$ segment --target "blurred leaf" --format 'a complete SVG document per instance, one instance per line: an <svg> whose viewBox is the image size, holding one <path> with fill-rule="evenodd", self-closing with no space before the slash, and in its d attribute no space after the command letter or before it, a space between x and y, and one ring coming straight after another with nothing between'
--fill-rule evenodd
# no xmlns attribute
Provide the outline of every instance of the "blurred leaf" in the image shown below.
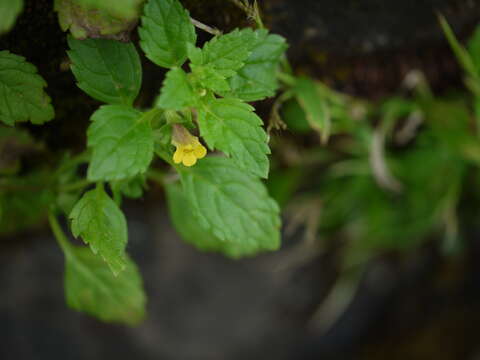
<svg viewBox="0 0 480 360"><path fill-rule="evenodd" d="M440 15L439 17L439 21L445 35L455 55L462 66L467 73L474 77L478 77L479 73L478 69L476 68L471 56L467 51L458 41L453 31L448 23L444 17Z"/></svg>
<svg viewBox="0 0 480 360"><path fill-rule="evenodd" d="M187 50L188 44L195 45L196 39L196 35L194 27L190 20L189 12L183 8L179 0L149 0L145 6L141 27L139 27L140 45L148 58L157 65L168 68L181 66L187 58Z"/></svg>
<svg viewBox="0 0 480 360"><path fill-rule="evenodd" d="M467 48L473 62L477 70L477 72L480 72L480 26L477 26L477 27L469 41L467 45Z"/></svg>
<svg viewBox="0 0 480 360"><path fill-rule="evenodd" d="M272 198L282 207L291 199L295 192L298 188L302 180L303 172L301 168L279 168L281 169L276 169L270 173L269 177L266 183L266 185Z"/></svg>
<svg viewBox="0 0 480 360"><path fill-rule="evenodd" d="M457 186L464 173L465 165L457 156L435 138L430 132L417 139L417 145L392 159L393 174L404 184L404 192L393 195L380 190L371 175L331 178L322 185L323 208L321 221L322 231L329 233L341 230L350 234L356 242L356 251L382 249L407 249L423 240L439 226L443 224L443 215L448 204L448 195L452 186Z"/></svg>
<svg viewBox="0 0 480 360"><path fill-rule="evenodd" d="M142 70L138 53L132 43L122 43L114 40L102 39L98 39L76 40L69 36L68 41L71 50L67 52L72 62L71 69L76 78L78 87L95 99L111 104L119 104L132 105L139 92L142 80Z"/></svg>
<svg viewBox="0 0 480 360"><path fill-rule="evenodd" d="M86 192L73 209L70 215L72 233L76 237L80 236L86 244L89 244L92 251L100 256L107 263L114 275L121 273L127 267L127 261L125 251L128 236L126 220L122 212L115 203L105 192L102 187L97 187L96 189Z"/></svg>
<svg viewBox="0 0 480 360"><path fill-rule="evenodd" d="M304 111L296 99L291 99L285 103L282 107L281 114L283 120L287 125L288 129L300 133L307 133L311 131L311 127L307 119Z"/></svg>
<svg viewBox="0 0 480 360"><path fill-rule="evenodd" d="M0 85L3 89L0 99L0 120L8 125L13 125L17 122L31 121L34 124L42 124L54 118L54 110L50 102L50 98L43 89L47 85L44 79L38 74L35 66L27 62L24 57L13 54L5 50L0 52Z"/></svg>
<svg viewBox="0 0 480 360"><path fill-rule="evenodd" d="M437 99L433 100L422 101L420 104L426 122L434 135L444 144L449 147L453 152L461 153L467 145L473 142L477 142L470 128L470 122L471 116L467 105L463 99Z"/></svg>
<svg viewBox="0 0 480 360"><path fill-rule="evenodd" d="M78 201L88 183L81 179L78 173L78 168L81 162L77 161L68 153L66 153L61 160L58 166L56 174L57 180L57 190L58 188L56 203L59 209L67 216L70 214L73 208ZM78 186L80 182L83 185Z"/></svg>
<svg viewBox="0 0 480 360"><path fill-rule="evenodd" d="M20 162L23 157L27 157L40 150L43 149L43 144L34 142L34 140L27 131L19 128L6 127L0 126L0 175L11 175L17 173L20 169Z"/></svg>
<svg viewBox="0 0 480 360"><path fill-rule="evenodd" d="M133 20L139 17L140 10L141 12L141 7L145 0L100 0L102 1L94 0L78 0L78 3L87 6L91 8L102 10L111 15L122 19L129 20Z"/></svg>
<svg viewBox="0 0 480 360"><path fill-rule="evenodd" d="M121 194L129 198L133 198L134 199L142 197L144 190L147 186L145 176L143 175L138 175L130 179L126 179L117 181L110 182L113 194Z"/></svg>
<svg viewBox="0 0 480 360"><path fill-rule="evenodd" d="M328 140L330 134L331 122L328 105L325 98L321 96L321 95L317 89L315 82L309 78L301 77L296 80L294 89L298 101L305 113L307 120L312 128L320 133L323 144Z"/></svg>
<svg viewBox="0 0 480 360"><path fill-rule="evenodd" d="M0 35L9 31L14 25L17 18L22 11L24 6L23 0L0 0Z"/></svg>
<svg viewBox="0 0 480 360"><path fill-rule="evenodd" d="M50 173L42 171L19 177L5 177L0 180L0 234L11 234L18 231L26 230L29 228L40 224L45 218L50 205L54 203L55 197L53 190L49 185Z"/></svg>
<svg viewBox="0 0 480 360"><path fill-rule="evenodd" d="M90 249L71 246L66 254L65 291L67 304L72 308L89 314L107 322L117 322L135 326L142 321L145 316L145 309L146 297L143 289L141 276L137 268L128 256L124 259L125 270L117 276L113 276L108 266L100 257L93 254Z"/></svg>
<svg viewBox="0 0 480 360"><path fill-rule="evenodd" d="M141 0L118 0L116 5L110 0L95 1L91 0L55 0L54 5L54 9L58 14L59 24L63 31L70 30L72 36L77 39L94 38L105 38L128 41L130 32L136 22L136 14L131 11L134 7L134 1L139 4ZM126 4L129 6L123 6L124 11L115 11Z"/></svg>

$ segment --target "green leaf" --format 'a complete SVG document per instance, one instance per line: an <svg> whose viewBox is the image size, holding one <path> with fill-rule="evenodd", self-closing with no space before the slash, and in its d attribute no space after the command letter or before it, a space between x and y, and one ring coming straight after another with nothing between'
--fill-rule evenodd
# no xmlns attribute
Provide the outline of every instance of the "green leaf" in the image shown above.
<svg viewBox="0 0 480 360"><path fill-rule="evenodd" d="M188 44L194 45L196 41L196 35L194 27L191 22L188 11L184 9L178 0L149 0L145 6L140 29L139 27L140 44L146 55L149 59L158 65L164 67L169 68L182 65L187 57L187 48Z"/></svg>
<svg viewBox="0 0 480 360"><path fill-rule="evenodd" d="M246 101L257 101L274 95L278 85L276 78L276 73L279 62L287 47L285 39L278 35L269 35L267 30L261 29L254 32L255 38L250 49L250 56L244 61L245 65L232 77L229 80L231 91L224 94L226 96L230 96L237 97Z"/></svg>
<svg viewBox="0 0 480 360"><path fill-rule="evenodd" d="M77 0L79 4L85 5L90 7L105 11L113 16L127 20L132 20L138 18L141 9L141 5L146 1L144 0L104 0L100 1L96 0Z"/></svg>
<svg viewBox="0 0 480 360"><path fill-rule="evenodd" d="M125 251L128 238L126 221L122 212L115 203L106 193L101 186L86 192L75 206L70 214L72 234L76 237L80 236L86 244L89 244L93 253L98 254L102 257L109 266L115 276L125 269L127 262Z"/></svg>
<svg viewBox="0 0 480 360"><path fill-rule="evenodd" d="M79 40L69 37L68 42L71 49L68 54L72 62L72 71L76 78L78 87L95 99L111 104L121 104L132 105L139 92L142 79L142 69L138 53L132 43L123 43L118 41L105 39L95 39Z"/></svg>
<svg viewBox="0 0 480 360"><path fill-rule="evenodd" d="M213 68L208 66L197 66L190 64L193 73L193 77L198 83L201 88L206 88L220 94L229 91L230 87L228 82L225 76L223 76L217 71Z"/></svg>
<svg viewBox="0 0 480 360"><path fill-rule="evenodd" d="M258 250L257 244L253 242L229 242L221 240L203 228L195 217L182 188L179 183L170 183L165 185L170 218L176 230L183 240L188 243L203 251L214 252L218 252L235 259L241 257L255 254Z"/></svg>
<svg viewBox="0 0 480 360"><path fill-rule="evenodd" d="M19 14L22 12L24 4L23 5L23 0L0 0L0 34L8 32L13 26Z"/></svg>
<svg viewBox="0 0 480 360"><path fill-rule="evenodd" d="M314 81L306 77L301 77L297 79L294 90L296 94L296 97L300 105L303 109L310 126L321 134L322 142L325 142L329 137L331 125L328 105L325 98L321 96Z"/></svg>
<svg viewBox="0 0 480 360"><path fill-rule="evenodd" d="M135 6L133 3L137 1L137 8L140 4L141 0L123 0L117 1L117 5L113 5L113 0L104 0L100 1L88 0L55 0L54 5L54 9L58 14L60 26L63 31L70 30L71 34L78 39L93 38L107 38L128 41L130 36L130 32L137 22L138 9L134 9L135 13L131 11ZM131 4L127 7L122 8L126 11L119 12L115 10L128 2Z"/></svg>
<svg viewBox="0 0 480 360"><path fill-rule="evenodd" d="M460 44L455 35L452 29L446 20L443 16L439 16L439 21L445 35L457 59L467 73L474 77L478 76L479 72L476 68L474 63L470 55L464 47Z"/></svg>
<svg viewBox="0 0 480 360"><path fill-rule="evenodd" d="M469 41L467 45L467 48L474 64L478 72L480 73L480 26L477 26L476 30L475 31Z"/></svg>
<svg viewBox="0 0 480 360"><path fill-rule="evenodd" d="M237 70L244 66L244 62L250 54L250 50L258 39L250 28L246 28L241 31L237 29L225 35L216 36L205 44L200 54L193 52L194 56L190 59L194 65L203 65L215 70L220 75L226 78L235 75ZM192 53L191 49L188 54Z"/></svg>
<svg viewBox="0 0 480 360"><path fill-rule="evenodd" d="M267 135L262 127L262 120L253 112L254 108L247 104L237 99L229 99L213 99L205 104L202 108L198 109L198 120L201 134L211 149L217 149L232 157L233 161L243 170L264 178L268 177L269 163L267 155L270 151L267 142Z"/></svg>
<svg viewBox="0 0 480 360"><path fill-rule="evenodd" d="M180 68L174 68L167 72L161 92L160 96L156 105L157 106L164 109L180 110L186 107L195 105L196 96L189 81L186 73Z"/></svg>
<svg viewBox="0 0 480 360"><path fill-rule="evenodd" d="M16 177L2 177L2 185L0 191L0 235L12 234L24 231L30 228L38 227L45 220L46 214L46 210L54 203L55 199L54 188L46 186L51 178L51 173L44 171L39 171Z"/></svg>
<svg viewBox="0 0 480 360"><path fill-rule="evenodd" d="M291 99L282 105L281 112L281 116L282 120L286 123L288 129L296 133L306 133L311 132L311 127L306 117L305 112L296 99Z"/></svg>
<svg viewBox="0 0 480 360"><path fill-rule="evenodd" d="M122 105L103 105L91 117L92 123L88 129L87 134L88 141L87 145L93 149L92 156L87 175L90 181L105 181L125 179L146 172L153 156L153 133L150 124L142 113L130 107Z"/></svg>
<svg viewBox="0 0 480 360"><path fill-rule="evenodd" d="M124 260L125 270L117 276L113 276L105 262L86 248L72 246L66 254L65 293L67 304L72 308L87 313L107 322L117 322L135 325L142 321L145 316L146 297L143 288L141 276L136 266L127 256Z"/></svg>
<svg viewBox="0 0 480 360"><path fill-rule="evenodd" d="M41 124L54 118L54 110L50 102L50 98L46 93L43 88L47 85L44 79L38 74L35 66L27 62L24 57L13 54L5 50L0 52L0 120L9 125L13 125L17 122L30 121L34 124Z"/></svg>
<svg viewBox="0 0 480 360"><path fill-rule="evenodd" d="M35 141L27 130L28 129L22 129L18 127L12 127L0 126L0 176L5 175L12 175L17 173L22 170L22 159L28 159L29 157L37 155L44 147L42 143Z"/></svg>
<svg viewBox="0 0 480 360"><path fill-rule="evenodd" d="M143 194L144 190L147 186L146 184L146 180L144 175L138 175L130 179L115 181L110 183L112 191L112 193L117 194L121 194L129 198L134 198L132 199L140 198Z"/></svg>
<svg viewBox="0 0 480 360"><path fill-rule="evenodd" d="M280 221L278 204L268 196L266 188L260 180L242 171L231 159L218 157L209 157L190 168L182 167L181 174L182 185L193 215L202 227L211 234L220 240L231 244L240 253L244 252L251 253L266 250L276 250L280 245Z"/></svg>

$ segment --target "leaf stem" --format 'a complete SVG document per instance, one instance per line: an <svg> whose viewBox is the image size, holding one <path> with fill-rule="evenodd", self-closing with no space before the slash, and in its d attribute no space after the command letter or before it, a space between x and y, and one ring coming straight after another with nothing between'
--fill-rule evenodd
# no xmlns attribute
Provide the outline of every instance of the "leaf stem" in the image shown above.
<svg viewBox="0 0 480 360"><path fill-rule="evenodd" d="M190 18L191 23L196 27L204 31L213 35L221 35L222 33L223 32L217 29L202 23L196 19Z"/></svg>
<svg viewBox="0 0 480 360"><path fill-rule="evenodd" d="M160 171L152 168L148 170L146 174L148 178L159 184L163 185L165 182L165 174Z"/></svg>
<svg viewBox="0 0 480 360"><path fill-rule="evenodd" d="M72 248L72 246L69 242L58 221L55 215L50 211L48 214L48 218L51 229L54 236L57 242L64 253L66 257L73 257Z"/></svg>
<svg viewBox="0 0 480 360"><path fill-rule="evenodd" d="M67 192L85 188L86 187L92 183L90 181L86 179L82 179L82 180L62 186L61 186L57 189L61 192Z"/></svg>
<svg viewBox="0 0 480 360"><path fill-rule="evenodd" d="M139 121L146 121L150 123L160 114L164 111L163 110L159 108L155 107L148 111L144 112L142 116L140 117Z"/></svg>
<svg viewBox="0 0 480 360"><path fill-rule="evenodd" d="M289 86L292 87L294 86L296 82L295 77L291 75L284 72L280 72L277 74L277 78L284 83Z"/></svg>
<svg viewBox="0 0 480 360"><path fill-rule="evenodd" d="M55 173L54 177L57 176L63 172L79 164L89 162L90 154L91 153L87 150L73 157L59 167Z"/></svg>

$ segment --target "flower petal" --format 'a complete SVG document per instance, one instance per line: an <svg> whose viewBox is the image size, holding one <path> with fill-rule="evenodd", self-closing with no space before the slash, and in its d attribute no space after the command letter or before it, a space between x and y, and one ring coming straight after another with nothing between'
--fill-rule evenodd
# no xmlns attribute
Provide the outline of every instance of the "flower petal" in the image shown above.
<svg viewBox="0 0 480 360"><path fill-rule="evenodd" d="M197 162L197 158L195 156L193 152L187 152L189 153L185 153L183 157L183 164L188 167L192 166Z"/></svg>
<svg viewBox="0 0 480 360"><path fill-rule="evenodd" d="M182 162L182 160L184 157L184 153L182 148L180 147L178 147L173 156L173 159L174 163L178 164Z"/></svg>
<svg viewBox="0 0 480 360"><path fill-rule="evenodd" d="M194 148L194 153L197 159L199 159L203 158L207 154L207 150L206 149L203 145L199 144Z"/></svg>

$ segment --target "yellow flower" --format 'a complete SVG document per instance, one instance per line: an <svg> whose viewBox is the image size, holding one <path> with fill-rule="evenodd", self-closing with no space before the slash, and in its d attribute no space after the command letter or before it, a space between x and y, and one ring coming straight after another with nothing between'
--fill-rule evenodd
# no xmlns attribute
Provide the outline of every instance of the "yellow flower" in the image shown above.
<svg viewBox="0 0 480 360"><path fill-rule="evenodd" d="M204 158L207 152L205 147L200 143L197 137L190 134L186 128L179 124L173 124L172 140L172 144L176 146L176 150L173 156L173 160L175 164L184 163L182 164L189 167L194 165L198 159Z"/></svg>

